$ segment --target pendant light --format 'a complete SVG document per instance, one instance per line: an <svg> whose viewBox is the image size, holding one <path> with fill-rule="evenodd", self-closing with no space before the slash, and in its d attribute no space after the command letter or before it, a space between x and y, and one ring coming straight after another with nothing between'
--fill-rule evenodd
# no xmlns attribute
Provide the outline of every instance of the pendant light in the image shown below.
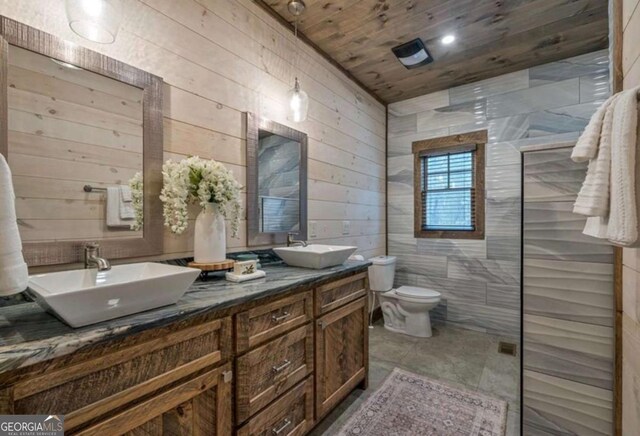
<svg viewBox="0 0 640 436"><path fill-rule="evenodd" d="M65 0L65 8L69 25L73 32L84 38L97 43L109 44L114 42L122 19L122 12L120 0Z"/></svg>
<svg viewBox="0 0 640 436"><path fill-rule="evenodd" d="M296 75L294 82L294 87L288 92L289 110L292 121L297 122L302 122L306 120L308 113L309 98L306 92L302 90L298 77ZM295 43L295 47L294 70L296 67L296 60L298 56L298 18L306 8L306 6L302 0L290 0L288 4L288 9L295 17L294 27Z"/></svg>

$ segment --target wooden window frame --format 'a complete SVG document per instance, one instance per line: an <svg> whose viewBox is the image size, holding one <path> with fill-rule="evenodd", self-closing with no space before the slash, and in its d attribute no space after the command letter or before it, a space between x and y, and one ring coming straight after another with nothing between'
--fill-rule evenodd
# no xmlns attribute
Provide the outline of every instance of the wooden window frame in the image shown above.
<svg viewBox="0 0 640 436"><path fill-rule="evenodd" d="M464 239L484 239L485 235L485 146L488 140L487 130L466 133L412 142L412 150L414 157L414 237L419 238ZM475 194L474 198L475 216L474 230L470 231L462 230L426 230L422 228L424 210L422 202L422 160L424 156L435 153L451 153L468 151L475 148L474 159L474 182Z"/></svg>

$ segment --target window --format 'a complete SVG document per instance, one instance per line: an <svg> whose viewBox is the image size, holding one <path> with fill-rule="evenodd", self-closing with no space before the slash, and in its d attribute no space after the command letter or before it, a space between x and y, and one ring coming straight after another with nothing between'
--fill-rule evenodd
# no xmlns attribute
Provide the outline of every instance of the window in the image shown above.
<svg viewBox="0 0 640 436"><path fill-rule="evenodd" d="M457 238L480 239L484 238L484 146L487 136L486 131L465 134L414 142L413 147L415 163L415 236L429 238Z"/></svg>

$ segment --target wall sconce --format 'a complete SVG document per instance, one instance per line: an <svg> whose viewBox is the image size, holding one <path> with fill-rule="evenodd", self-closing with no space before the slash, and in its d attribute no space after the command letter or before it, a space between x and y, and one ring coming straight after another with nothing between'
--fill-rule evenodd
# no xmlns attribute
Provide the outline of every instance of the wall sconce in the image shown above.
<svg viewBox="0 0 640 436"><path fill-rule="evenodd" d="M69 25L73 32L82 37L91 41L106 44L114 43L122 18L122 11L120 0L65 0L66 12Z"/></svg>

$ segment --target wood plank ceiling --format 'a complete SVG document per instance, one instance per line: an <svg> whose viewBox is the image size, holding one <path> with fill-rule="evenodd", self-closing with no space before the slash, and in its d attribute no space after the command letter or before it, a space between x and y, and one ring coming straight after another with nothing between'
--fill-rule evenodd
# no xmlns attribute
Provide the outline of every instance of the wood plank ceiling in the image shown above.
<svg viewBox="0 0 640 436"><path fill-rule="evenodd" d="M385 102L390 103L585 53L607 47L608 36L607 0L305 0L307 7L299 22L300 32L313 43ZM392 54L390 48L418 37L424 41L435 60L432 64L411 70L405 69ZM287 0L255 0L269 7L287 21L292 22L294 17L287 11ZM449 46L441 45L440 38L450 33L455 34L457 40Z"/></svg>

